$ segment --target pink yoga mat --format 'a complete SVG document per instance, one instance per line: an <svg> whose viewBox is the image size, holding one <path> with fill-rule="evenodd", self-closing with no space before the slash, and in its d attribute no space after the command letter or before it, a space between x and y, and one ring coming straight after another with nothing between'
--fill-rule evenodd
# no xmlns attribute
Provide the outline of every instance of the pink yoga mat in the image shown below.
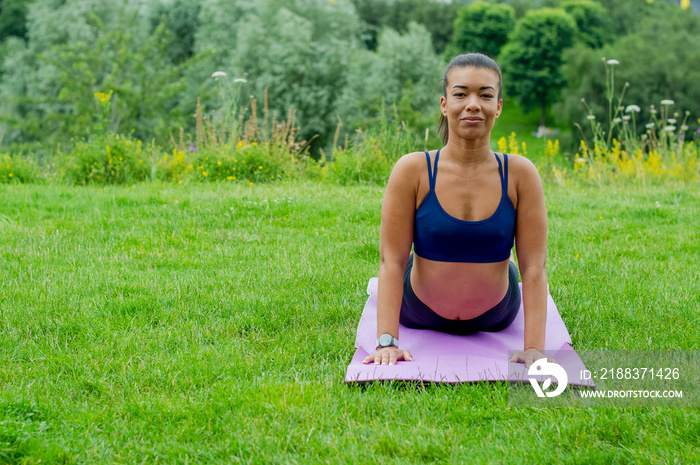
<svg viewBox="0 0 700 465"><path fill-rule="evenodd" d="M357 349L346 372L345 382L363 382L379 380L395 380L451 383L485 381L524 380L528 375L524 364L509 362L509 352L523 350L524 323L522 305L514 322L507 328L499 332L481 332L466 336L453 335L430 330L410 329L400 325L400 348L409 350L414 358L411 362L401 361L392 366L369 364L365 365L361 362L369 354L374 352L376 340L376 328L377 278L370 278L367 290L369 296L359 323L355 345ZM562 366L566 365L567 372L577 372L585 367L570 344L571 338L551 296L548 293L547 322L545 348L548 356L553 357ZM585 384L576 379L569 378L569 384Z"/></svg>

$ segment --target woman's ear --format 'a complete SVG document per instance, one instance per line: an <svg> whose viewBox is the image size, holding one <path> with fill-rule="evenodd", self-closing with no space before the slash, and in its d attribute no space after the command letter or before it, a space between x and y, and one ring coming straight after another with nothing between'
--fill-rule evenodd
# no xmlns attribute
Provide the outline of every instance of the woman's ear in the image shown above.
<svg viewBox="0 0 700 465"><path fill-rule="evenodd" d="M440 104L442 115L446 117L447 116L446 103L446 99L443 95L440 100Z"/></svg>

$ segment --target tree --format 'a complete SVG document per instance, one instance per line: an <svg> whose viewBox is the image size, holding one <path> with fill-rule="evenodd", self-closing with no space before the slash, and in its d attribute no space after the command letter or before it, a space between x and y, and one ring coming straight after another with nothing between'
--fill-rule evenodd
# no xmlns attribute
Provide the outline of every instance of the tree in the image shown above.
<svg viewBox="0 0 700 465"><path fill-rule="evenodd" d="M96 110L94 92L115 91L113 128L126 132L133 131L135 136L149 140L156 136L167 137L168 131L181 124L183 112L178 100L182 87L178 69L165 61L164 53L172 39L167 29L161 26L150 34L148 25L133 6L126 3L97 0L46 0L30 4L28 19L29 40L25 42L16 38L8 39L0 89L0 119L3 123L7 142L40 142L45 144L66 143L73 138L88 136Z"/></svg>
<svg viewBox="0 0 700 465"><path fill-rule="evenodd" d="M561 3L561 8L565 10L576 21L577 29L576 37L581 43L592 48L599 48L613 40L612 24L604 7L598 3L590 0L574 0Z"/></svg>
<svg viewBox="0 0 700 465"><path fill-rule="evenodd" d="M454 20L461 2L456 1L450 2L419 0L352 0L358 15L364 24L363 39L368 49L376 51L379 36L385 28L391 28L402 34L407 33L410 22L420 24L429 31L434 49L437 53L442 54L450 41Z"/></svg>
<svg viewBox="0 0 700 465"><path fill-rule="evenodd" d="M459 10L458 15L454 22L454 30L450 44L446 51L445 58L449 60L456 55L467 52L479 52L494 57L498 56L515 24L515 11L511 6L504 4L493 4L482 1L478 1Z"/></svg>
<svg viewBox="0 0 700 465"><path fill-rule="evenodd" d="M620 38L613 43L596 50L581 45L566 51L562 71L568 82L568 87L562 91L562 101L555 106L557 114L572 125L584 122L588 111L580 101L584 98L588 106L599 121L608 121L608 103L606 99L606 74L602 58L618 60L620 65L615 65L615 104L625 84L629 83L622 102L624 106L632 104L639 106L642 111L635 117L638 133L645 131L644 124L651 120L651 104L659 111L661 100L669 99L674 101L673 111L679 113L676 125L679 130L686 111L691 115L688 123L695 122L700 115L700 69L695 64L700 62L700 16L679 9L676 5L669 5L666 15L649 15L636 26L636 32Z"/></svg>
<svg viewBox="0 0 700 465"><path fill-rule="evenodd" d="M573 38L576 32L576 23L565 11L558 9L544 8L528 12L516 25L510 41L503 49L500 56L500 61L503 69L505 94L516 98L525 113L537 107L541 109L541 126L546 124L546 107L556 101L558 93L565 85L566 81L560 70L564 50L573 44Z"/></svg>
<svg viewBox="0 0 700 465"><path fill-rule="evenodd" d="M401 119L421 125L411 129L424 134L426 126L417 118L415 113L429 114L438 110L438 101L441 91L439 84L445 63L433 50L430 40L430 34L422 25L411 23L406 34L401 34L390 28L385 28L379 36L377 51L355 50L349 61L347 81L337 105L338 114L360 127L367 127L375 123L382 114L394 115L392 107L396 105Z"/></svg>
<svg viewBox="0 0 700 465"><path fill-rule="evenodd" d="M26 18L28 3L26 0L0 0L0 43L5 41L9 37L13 37L25 38L27 30L26 27Z"/></svg>
<svg viewBox="0 0 700 465"><path fill-rule="evenodd" d="M171 33L172 41L166 52L167 59L170 63L179 64L191 58L194 54L195 37L199 24L198 18L201 7L201 0L176 0L171 3L157 3L152 6L153 10L150 14L152 33L164 20Z"/></svg>

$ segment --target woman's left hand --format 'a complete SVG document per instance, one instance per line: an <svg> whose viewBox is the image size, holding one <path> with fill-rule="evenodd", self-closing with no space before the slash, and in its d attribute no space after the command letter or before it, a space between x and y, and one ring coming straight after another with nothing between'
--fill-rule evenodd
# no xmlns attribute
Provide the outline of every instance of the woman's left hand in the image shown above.
<svg viewBox="0 0 700 465"><path fill-rule="evenodd" d="M547 358L547 361L551 363L556 363L555 359L548 358L539 350L535 349L529 349L516 353L512 355L509 361L517 363L524 363L528 369L535 361L543 358Z"/></svg>

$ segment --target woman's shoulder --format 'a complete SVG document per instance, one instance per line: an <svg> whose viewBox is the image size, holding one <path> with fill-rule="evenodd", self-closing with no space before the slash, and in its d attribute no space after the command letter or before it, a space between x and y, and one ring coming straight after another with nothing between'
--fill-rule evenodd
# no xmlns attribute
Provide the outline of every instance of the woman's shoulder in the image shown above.
<svg viewBox="0 0 700 465"><path fill-rule="evenodd" d="M423 182L428 182L428 172L425 152L411 152L400 157L396 162L392 170L389 180L388 187L395 188L406 191L418 192ZM434 152L430 152L430 159L434 160Z"/></svg>
<svg viewBox="0 0 700 465"><path fill-rule="evenodd" d="M414 176L422 171L427 171L426 152L411 152L400 157L396 162L394 166L393 172L400 174L410 175ZM434 161L435 151L430 152L430 159Z"/></svg>
<svg viewBox="0 0 700 465"><path fill-rule="evenodd" d="M517 180L521 178L529 179L536 178L539 180L539 173L537 168L531 160L524 156L511 154L504 154L507 155L508 165L508 173L509 177L512 177Z"/></svg>

